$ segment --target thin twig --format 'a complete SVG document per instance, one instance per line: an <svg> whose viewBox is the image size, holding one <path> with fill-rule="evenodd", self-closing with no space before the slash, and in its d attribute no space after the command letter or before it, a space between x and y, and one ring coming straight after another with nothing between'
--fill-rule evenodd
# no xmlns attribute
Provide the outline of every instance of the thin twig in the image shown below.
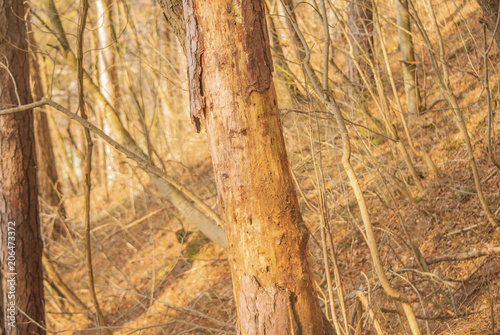
<svg viewBox="0 0 500 335"><path fill-rule="evenodd" d="M91 185L92 154L93 150L93 143L89 129L85 128L86 147L85 176L85 211L84 215L85 225L85 246L89 291L97 316L99 326L107 327L106 321L100 308L95 290L91 251L90 228L90 207ZM83 119L88 119L84 98L83 75L83 38L89 6L88 0L81 0L80 5L80 13L78 25L77 40L77 66L78 88L78 101L80 113ZM105 334L111 335L112 331L106 327L104 330Z"/></svg>

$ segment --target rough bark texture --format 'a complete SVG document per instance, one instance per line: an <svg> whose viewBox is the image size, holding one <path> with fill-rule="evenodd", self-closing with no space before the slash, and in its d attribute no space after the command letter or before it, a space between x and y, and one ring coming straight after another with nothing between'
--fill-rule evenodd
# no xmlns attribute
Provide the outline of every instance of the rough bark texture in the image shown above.
<svg viewBox="0 0 500 335"><path fill-rule="evenodd" d="M36 158L33 125L33 111L27 111L0 117L0 151L2 155L0 162L0 252L1 281L3 295L1 301L2 313L6 313L8 308L14 300L17 308L22 310L38 323L44 324L44 306L42 264L42 242L39 225L36 168L35 164ZM27 47L23 0L0 0L0 53L2 57L2 64L8 67L9 71L0 66L0 110L31 102L29 79L29 65ZM20 312L16 311L16 327L12 328L4 323L0 327L6 327L6 335L46 334L43 330L29 320ZM13 242L11 229L14 225L8 222L15 222L15 270L9 267L14 265L8 261L9 252L8 242ZM16 272L15 299L9 299L11 287L6 280L13 278L12 272Z"/></svg>
<svg viewBox="0 0 500 335"><path fill-rule="evenodd" d="M184 51L186 51L185 38L185 27L183 17L183 4L182 0L157 0L162 10L167 21L172 29L176 35Z"/></svg>
<svg viewBox="0 0 500 335"><path fill-rule="evenodd" d="M205 99L203 95L201 80L202 68L201 59L204 49L203 40L202 36L198 33L198 27L197 18L193 8L193 0L186 0L184 6L184 13L186 32L186 53L188 65L189 90L190 98L190 103L191 119L195 127L197 132L200 132L201 121L205 114Z"/></svg>
<svg viewBox="0 0 500 335"><path fill-rule="evenodd" d="M414 52L413 41L411 34L411 28L408 9L408 0L395 0L398 28L398 32L402 65L404 80L404 84L407 101L408 115L408 120L410 124L419 114L419 102L420 98L416 73L417 69Z"/></svg>
<svg viewBox="0 0 500 335"><path fill-rule="evenodd" d="M500 0L477 0L477 1L481 8L483 13L484 19L488 28L492 33L495 29L499 11ZM500 27L498 27L494 37L497 44L497 48L500 49Z"/></svg>
<svg viewBox="0 0 500 335"><path fill-rule="evenodd" d="M232 270L234 293L242 334L324 334L322 315L313 283L312 269L308 257L308 231L303 223L288 163L272 75L273 66L270 56L269 41L265 22L263 0L220 0L211 2L195 0L193 8L198 17L198 34L202 34L205 47L201 62L203 66L202 77L203 94L206 100L206 122L220 204L225 216L229 256Z"/></svg>
<svg viewBox="0 0 500 335"><path fill-rule="evenodd" d="M372 49L373 43L373 12L371 0L354 0L347 3L347 8L348 14L347 23L349 30L349 38L352 45L352 54L347 59L347 75L352 85L357 85L356 89L350 91L357 92L364 86L361 82L359 70L354 63L355 60L359 65L360 69L370 81L372 75L372 71L369 64L369 58L373 58L373 53Z"/></svg>

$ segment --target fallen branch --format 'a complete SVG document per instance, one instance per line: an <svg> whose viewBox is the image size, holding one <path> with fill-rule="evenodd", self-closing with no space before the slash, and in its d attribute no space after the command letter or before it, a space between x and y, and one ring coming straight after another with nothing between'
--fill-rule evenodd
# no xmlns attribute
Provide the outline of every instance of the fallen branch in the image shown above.
<svg viewBox="0 0 500 335"><path fill-rule="evenodd" d="M473 251L454 254L439 255L427 258L426 259L427 264L434 264L447 261L463 261L491 255L500 254L500 246L494 246L496 247L485 248Z"/></svg>
<svg viewBox="0 0 500 335"><path fill-rule="evenodd" d="M435 320L447 320L451 319L464 317L480 313L487 308L481 308L481 309L475 312L462 313L458 314L450 315L444 315L428 316L414 315L417 319L430 321ZM381 312L386 313L397 314L402 316L406 315L402 312L397 310L385 308L380 308Z"/></svg>
<svg viewBox="0 0 500 335"><path fill-rule="evenodd" d="M70 110L48 98L44 97L40 101L0 111L0 116L28 110L46 105L48 105L54 108L91 131L95 134L100 137L116 150L126 155L129 159L133 161L143 170L164 180L187 197L190 200L203 212L209 217L214 220L221 230L212 234L206 231L202 231L219 245L225 248L226 244L223 231L224 224L220 218L207 204L200 200L197 196L164 172L159 168L148 161L141 154L122 145L109 136L96 126L86 120L71 112Z"/></svg>

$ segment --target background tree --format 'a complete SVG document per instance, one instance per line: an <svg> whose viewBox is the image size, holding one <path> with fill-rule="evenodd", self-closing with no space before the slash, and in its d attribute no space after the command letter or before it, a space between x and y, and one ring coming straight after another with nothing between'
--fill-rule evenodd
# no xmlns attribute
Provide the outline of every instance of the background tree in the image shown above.
<svg viewBox="0 0 500 335"><path fill-rule="evenodd" d="M477 1L481 8L483 13L483 17L486 23L488 28L491 32L495 32L494 37L497 44L497 48L500 48L500 30L498 26L498 15L500 7L499 1L495 0L477 0Z"/></svg>
<svg viewBox="0 0 500 335"><path fill-rule="evenodd" d="M411 26L408 8L408 0L395 0L396 14L398 27L399 45L401 56L401 63L403 71L404 84L406 96L408 113L408 123L410 124L419 114L419 107L420 97L417 74L417 66L415 58Z"/></svg>
<svg viewBox="0 0 500 335"><path fill-rule="evenodd" d="M373 84L373 67L369 64L373 64L373 37L372 35L374 26L373 23L373 12L371 0L354 0L347 3L347 17L348 37L350 41L350 54L347 60L347 76L350 80L350 84L355 87L350 91L354 96L355 92L363 92L363 82L360 76L360 71L368 80L368 82ZM358 66L354 65L357 61Z"/></svg>
<svg viewBox="0 0 500 335"><path fill-rule="evenodd" d="M46 111L34 110L34 122L35 138L37 158L37 167L38 189L41 211L47 213L53 223L51 227L47 230L59 234L65 233L62 220L67 217L62 197L62 191L61 184L56 167L56 161L53 148L53 143L49 127L49 119ZM41 70L40 65L42 62L33 34L28 21L28 37L30 52L29 63L30 61L30 82L34 100L39 100L44 97L47 90L45 76L45 72Z"/></svg>
<svg viewBox="0 0 500 335"><path fill-rule="evenodd" d="M3 323L0 326L8 335L35 334L46 334L39 325L45 325L42 265L42 242L39 222L35 143L33 125L33 111L29 110L15 114L0 116L0 150L2 157L0 164L0 258L2 294L1 309L3 314L7 316L7 308L14 300L9 297L11 290L8 279L15 278L15 306L24 313L16 312L16 325L15 329ZM32 102L29 80L29 59L26 26L24 19L25 13L23 1L8 0L0 2L0 53L0 109L6 109ZM15 268L14 270L8 256L15 254ZM12 246L13 239L9 238L15 236L15 247ZM10 275L14 271L16 275Z"/></svg>

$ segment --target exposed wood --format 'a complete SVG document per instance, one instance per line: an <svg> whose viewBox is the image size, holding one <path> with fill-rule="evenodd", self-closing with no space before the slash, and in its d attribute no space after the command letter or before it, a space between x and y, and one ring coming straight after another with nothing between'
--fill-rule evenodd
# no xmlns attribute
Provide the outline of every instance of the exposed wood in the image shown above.
<svg viewBox="0 0 500 335"><path fill-rule="evenodd" d="M324 334L322 314L313 283L311 264L308 258L308 230L303 223L286 153L276 95L272 78L273 67L265 18L263 0L232 0L210 2L194 0L192 7L197 18L198 34L202 34L204 44L202 77L203 95L206 100L206 124L220 204L225 216L229 256L233 280L234 295L242 334ZM185 6L191 6L190 1L185 1Z"/></svg>

